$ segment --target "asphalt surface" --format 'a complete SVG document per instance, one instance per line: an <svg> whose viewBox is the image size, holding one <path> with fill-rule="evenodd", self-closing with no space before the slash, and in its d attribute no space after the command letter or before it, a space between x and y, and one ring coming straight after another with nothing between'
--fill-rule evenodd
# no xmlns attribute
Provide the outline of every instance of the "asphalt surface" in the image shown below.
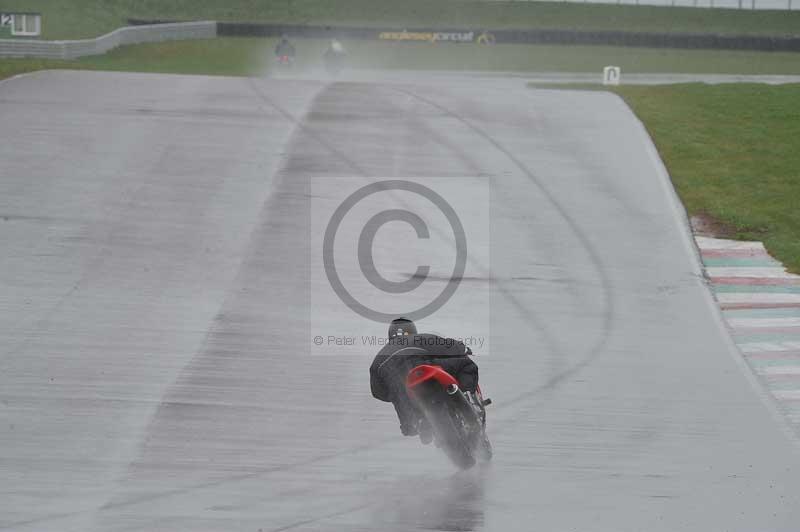
<svg viewBox="0 0 800 532"><path fill-rule="evenodd" d="M724 330L706 285L683 216L650 141L623 102L611 94L528 90L521 83L321 82L58 71L28 75L0 84L0 106L4 120L0 150L0 530L71 531L365 530L790 531L800 522L800 472L796 439L752 376ZM458 292L442 310L420 322L420 329L487 337L488 345L477 357L484 391L496 401L489 411L489 431L496 453L491 465L457 473L438 450L400 435L392 407L371 398L366 374L373 348L341 353L314 352L313 335L352 332L381 336L386 328L349 312L330 292L321 271L318 223L352 185L390 178L421 180L438 176L471 235L477 233ZM447 272L454 248L444 221L430 216L430 239L441 243L425 249L404 224L387 226L375 245L378 269L399 280L420 263ZM358 265L341 260L339 274L366 297ZM355 239L355 228L343 225L337 239ZM375 198L375 208L391 205L392 197ZM439 290L446 277L424 281Z"/></svg>

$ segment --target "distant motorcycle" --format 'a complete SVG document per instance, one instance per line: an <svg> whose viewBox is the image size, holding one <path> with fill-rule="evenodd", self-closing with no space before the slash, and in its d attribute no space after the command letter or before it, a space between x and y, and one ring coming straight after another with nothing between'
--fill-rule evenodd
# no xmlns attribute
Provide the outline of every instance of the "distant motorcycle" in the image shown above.
<svg viewBox="0 0 800 532"><path fill-rule="evenodd" d="M461 469L468 469L475 465L477 461L488 462L492 456L492 447L485 430L486 420L486 406L491 405L491 399L484 399L479 386L476 393L465 392L460 389L455 378L439 366L431 365L421 365L409 370L406 381L406 389L410 397L420 409L432 427L434 439L437 446L443 449L454 464Z"/></svg>
<svg viewBox="0 0 800 532"><path fill-rule="evenodd" d="M289 40L287 35L283 34L280 39L274 50L276 64L279 69L284 70L291 68L294 62L295 56L295 48Z"/></svg>
<svg viewBox="0 0 800 532"><path fill-rule="evenodd" d="M324 63L326 71L331 75L338 75L345 66L346 58L347 54L340 42L334 39L326 50L323 56Z"/></svg>
<svg viewBox="0 0 800 532"><path fill-rule="evenodd" d="M278 55L275 60L278 67L282 69L287 69L291 68L294 63L294 57L289 55Z"/></svg>

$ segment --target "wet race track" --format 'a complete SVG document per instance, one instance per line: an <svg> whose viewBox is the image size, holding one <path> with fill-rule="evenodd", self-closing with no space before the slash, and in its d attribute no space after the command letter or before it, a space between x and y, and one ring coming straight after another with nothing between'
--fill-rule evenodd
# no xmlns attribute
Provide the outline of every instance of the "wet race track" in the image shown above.
<svg viewBox="0 0 800 532"><path fill-rule="evenodd" d="M609 93L530 90L519 80L294 81L61 71L32 74L0 83L0 108L3 114L0 185L0 531L407 531L411 530L566 531L790 531L800 522L800 471L797 444L726 335L704 281L683 214L649 138L622 101ZM361 335L382 338L387 326L356 314L334 296L322 264L323 233L334 209L357 188L386 179L419 182L441 194L463 222L469 253L457 291L440 310L418 321L421 330L485 341L476 351L484 392L494 400L487 423L496 453L491 464L458 473L439 450L401 436L392 406L371 398L367 370L377 346L364 345ZM336 235L338 274L355 298L392 313L424 304L449 284L456 248L448 220L415 195L396 190L374 195ZM379 228L373 246L376 269L395 282L409 278L419 264L432 266L417 295L377 296L355 259L355 242L369 215L399 206L419 213L430 231L426 240L397 220ZM357 337L353 346L328 345L328 338Z"/></svg>

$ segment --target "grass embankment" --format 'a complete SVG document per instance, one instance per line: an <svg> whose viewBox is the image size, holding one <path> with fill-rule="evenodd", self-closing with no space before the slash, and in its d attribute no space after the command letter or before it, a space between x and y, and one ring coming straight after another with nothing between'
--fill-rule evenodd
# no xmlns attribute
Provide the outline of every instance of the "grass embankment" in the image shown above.
<svg viewBox="0 0 800 532"><path fill-rule="evenodd" d="M224 2L215 0L81 0L1 0L3 12L39 12L43 14L43 39L69 39L94 37L125 25L128 18L183 20L206 20L374 26L423 26L489 28L543 28L746 34L800 34L800 12L709 9L623 5L594 5L554 2L530 2L450 0L228 0Z"/></svg>
<svg viewBox="0 0 800 532"><path fill-rule="evenodd" d="M757 84L716 85L683 84L664 86L625 86L614 89L631 107L649 131L669 171L677 191L690 215L706 214L726 226L736 239L763 241L770 253L796 273L800 273L800 108L800 85L772 86Z"/></svg>
<svg viewBox="0 0 800 532"><path fill-rule="evenodd" d="M658 72L756 74L800 74L800 55L791 53L755 52L708 50L676 50L637 48L527 45L503 45L487 46L471 44L399 43L366 41L344 41L349 53L348 64L358 68L461 70L594 72L599 74L605 64L621 65L624 74ZM26 59L0 59L0 76L45 68L62 68L218 75L258 75L267 73L274 41L269 39L247 38L221 38L210 40L163 42L122 47L101 56L87 57L72 61L49 61ZM304 40L297 42L298 56L296 66L298 71L319 65L326 40Z"/></svg>
<svg viewBox="0 0 800 532"><path fill-rule="evenodd" d="M70 68L68 62L51 60L29 59L0 59L0 80L4 79L27 72L56 68Z"/></svg>

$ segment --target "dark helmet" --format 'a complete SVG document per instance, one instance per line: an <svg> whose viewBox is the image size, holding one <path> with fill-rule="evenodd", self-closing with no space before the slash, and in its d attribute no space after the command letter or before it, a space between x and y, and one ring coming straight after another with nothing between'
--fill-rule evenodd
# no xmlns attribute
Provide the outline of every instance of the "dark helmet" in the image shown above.
<svg viewBox="0 0 800 532"><path fill-rule="evenodd" d="M396 336L413 335L418 334L416 326L413 321L405 318L397 318L392 321L389 327L388 334L389 340Z"/></svg>

